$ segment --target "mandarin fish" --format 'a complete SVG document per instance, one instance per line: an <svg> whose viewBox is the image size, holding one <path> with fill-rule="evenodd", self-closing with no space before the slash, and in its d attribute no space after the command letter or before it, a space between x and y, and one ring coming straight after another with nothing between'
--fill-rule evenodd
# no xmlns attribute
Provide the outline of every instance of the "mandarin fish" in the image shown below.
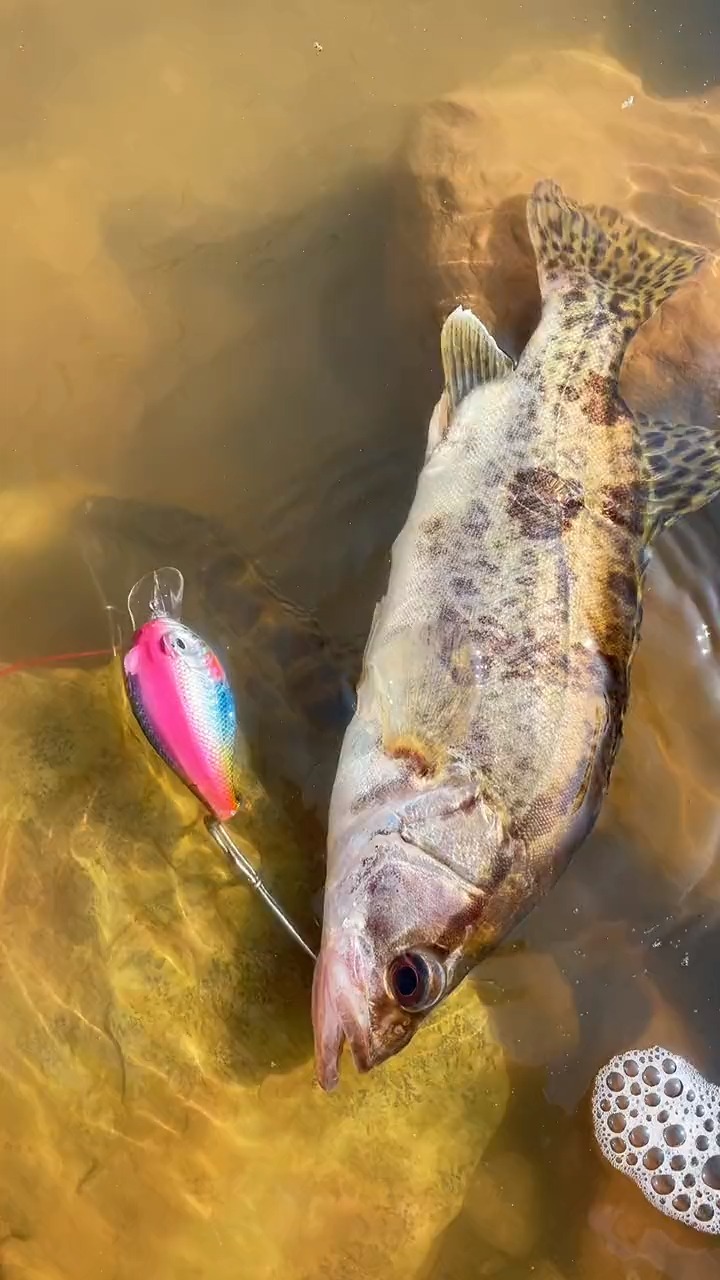
<svg viewBox="0 0 720 1280"><path fill-rule="evenodd" d="M636 420L619 397L618 380L623 354L634 331L702 265L703 250L658 235L608 208L580 208L552 182L541 182L528 199L527 216L541 287L542 317L516 367L472 313L459 307L445 322L440 343L446 386L431 418L426 455L409 516L393 547L388 589L376 610L357 694L357 709L344 738L330 805L323 939L314 979L313 1008L317 1077L324 1088L335 1086L345 1040L359 1069L367 1071L406 1046L424 1019L545 895L595 823L618 747L640 623L642 585L651 540L663 527L712 498L720 488L718 438L710 429Z"/></svg>

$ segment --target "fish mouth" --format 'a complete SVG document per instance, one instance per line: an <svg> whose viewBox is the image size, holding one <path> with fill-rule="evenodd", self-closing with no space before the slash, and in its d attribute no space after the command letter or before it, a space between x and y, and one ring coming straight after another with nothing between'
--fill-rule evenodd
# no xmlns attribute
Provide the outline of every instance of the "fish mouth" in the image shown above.
<svg viewBox="0 0 720 1280"><path fill-rule="evenodd" d="M364 1073L370 1070L374 1063L370 1032L368 1002L363 996L363 988L341 957L330 947L323 946L314 974L312 999L312 1014L315 1042L315 1071L318 1082L324 1091L332 1092L339 1082L339 1066L344 1046L348 1044L357 1070Z"/></svg>

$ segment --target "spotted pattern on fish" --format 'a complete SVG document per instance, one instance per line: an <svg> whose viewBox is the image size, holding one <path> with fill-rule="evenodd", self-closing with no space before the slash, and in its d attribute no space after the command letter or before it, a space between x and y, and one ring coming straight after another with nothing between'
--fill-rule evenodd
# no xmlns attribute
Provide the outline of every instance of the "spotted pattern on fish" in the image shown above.
<svg viewBox="0 0 720 1280"><path fill-rule="evenodd" d="M603 514L613 523L633 537L638 538L642 536L647 505L647 496L641 480L635 478L632 482L608 485L601 488L600 493Z"/></svg>
<svg viewBox="0 0 720 1280"><path fill-rule="evenodd" d="M567 531L572 521L583 508L582 490L579 485L566 483L555 471L542 467L519 469L510 482L509 489L508 510L519 526L523 536L534 541L558 537Z"/></svg>
<svg viewBox="0 0 720 1280"><path fill-rule="evenodd" d="M604 428L614 426L620 421L628 416L618 395L616 378L590 371L586 383L577 397L582 399L583 409L590 423Z"/></svg>

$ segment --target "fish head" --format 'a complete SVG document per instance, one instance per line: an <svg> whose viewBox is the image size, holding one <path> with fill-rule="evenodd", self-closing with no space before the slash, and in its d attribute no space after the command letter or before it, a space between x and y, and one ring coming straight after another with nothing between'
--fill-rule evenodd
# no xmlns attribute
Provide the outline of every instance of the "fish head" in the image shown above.
<svg viewBox="0 0 720 1280"><path fill-rule="evenodd" d="M485 804L468 804L465 787L444 786L388 808L335 834L341 847L330 848L329 864L333 869L326 885L322 945L314 977L313 1004L317 1079L328 1090L336 1086L342 1048L347 1041L357 1068L365 1073L405 1048L429 1014L454 990L478 960L478 950L490 942L483 916L492 899L491 880L505 870L508 839L497 816Z"/></svg>

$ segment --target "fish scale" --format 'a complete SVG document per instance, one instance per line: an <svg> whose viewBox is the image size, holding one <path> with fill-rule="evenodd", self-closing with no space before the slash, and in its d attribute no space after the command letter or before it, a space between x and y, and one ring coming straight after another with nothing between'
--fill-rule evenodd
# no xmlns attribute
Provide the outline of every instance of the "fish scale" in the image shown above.
<svg viewBox="0 0 720 1280"><path fill-rule="evenodd" d="M528 201L528 226L537 261L543 306L540 322L515 368L473 313L459 309L446 321L440 341L446 385L431 421L425 459L410 512L393 548L389 583L367 643L355 715L345 736L330 808L323 941L315 977L313 1003L318 1078L332 1088L346 1039L359 1069L368 1070L406 1045L430 1010L496 945L550 887L596 821L621 735L642 611L641 593L650 540L662 526L711 498L720 488L718 438L701 427L677 428L634 420L618 394L618 376L626 345L638 326L700 266L703 251L646 230L612 210L575 206L554 183L540 183Z"/></svg>

